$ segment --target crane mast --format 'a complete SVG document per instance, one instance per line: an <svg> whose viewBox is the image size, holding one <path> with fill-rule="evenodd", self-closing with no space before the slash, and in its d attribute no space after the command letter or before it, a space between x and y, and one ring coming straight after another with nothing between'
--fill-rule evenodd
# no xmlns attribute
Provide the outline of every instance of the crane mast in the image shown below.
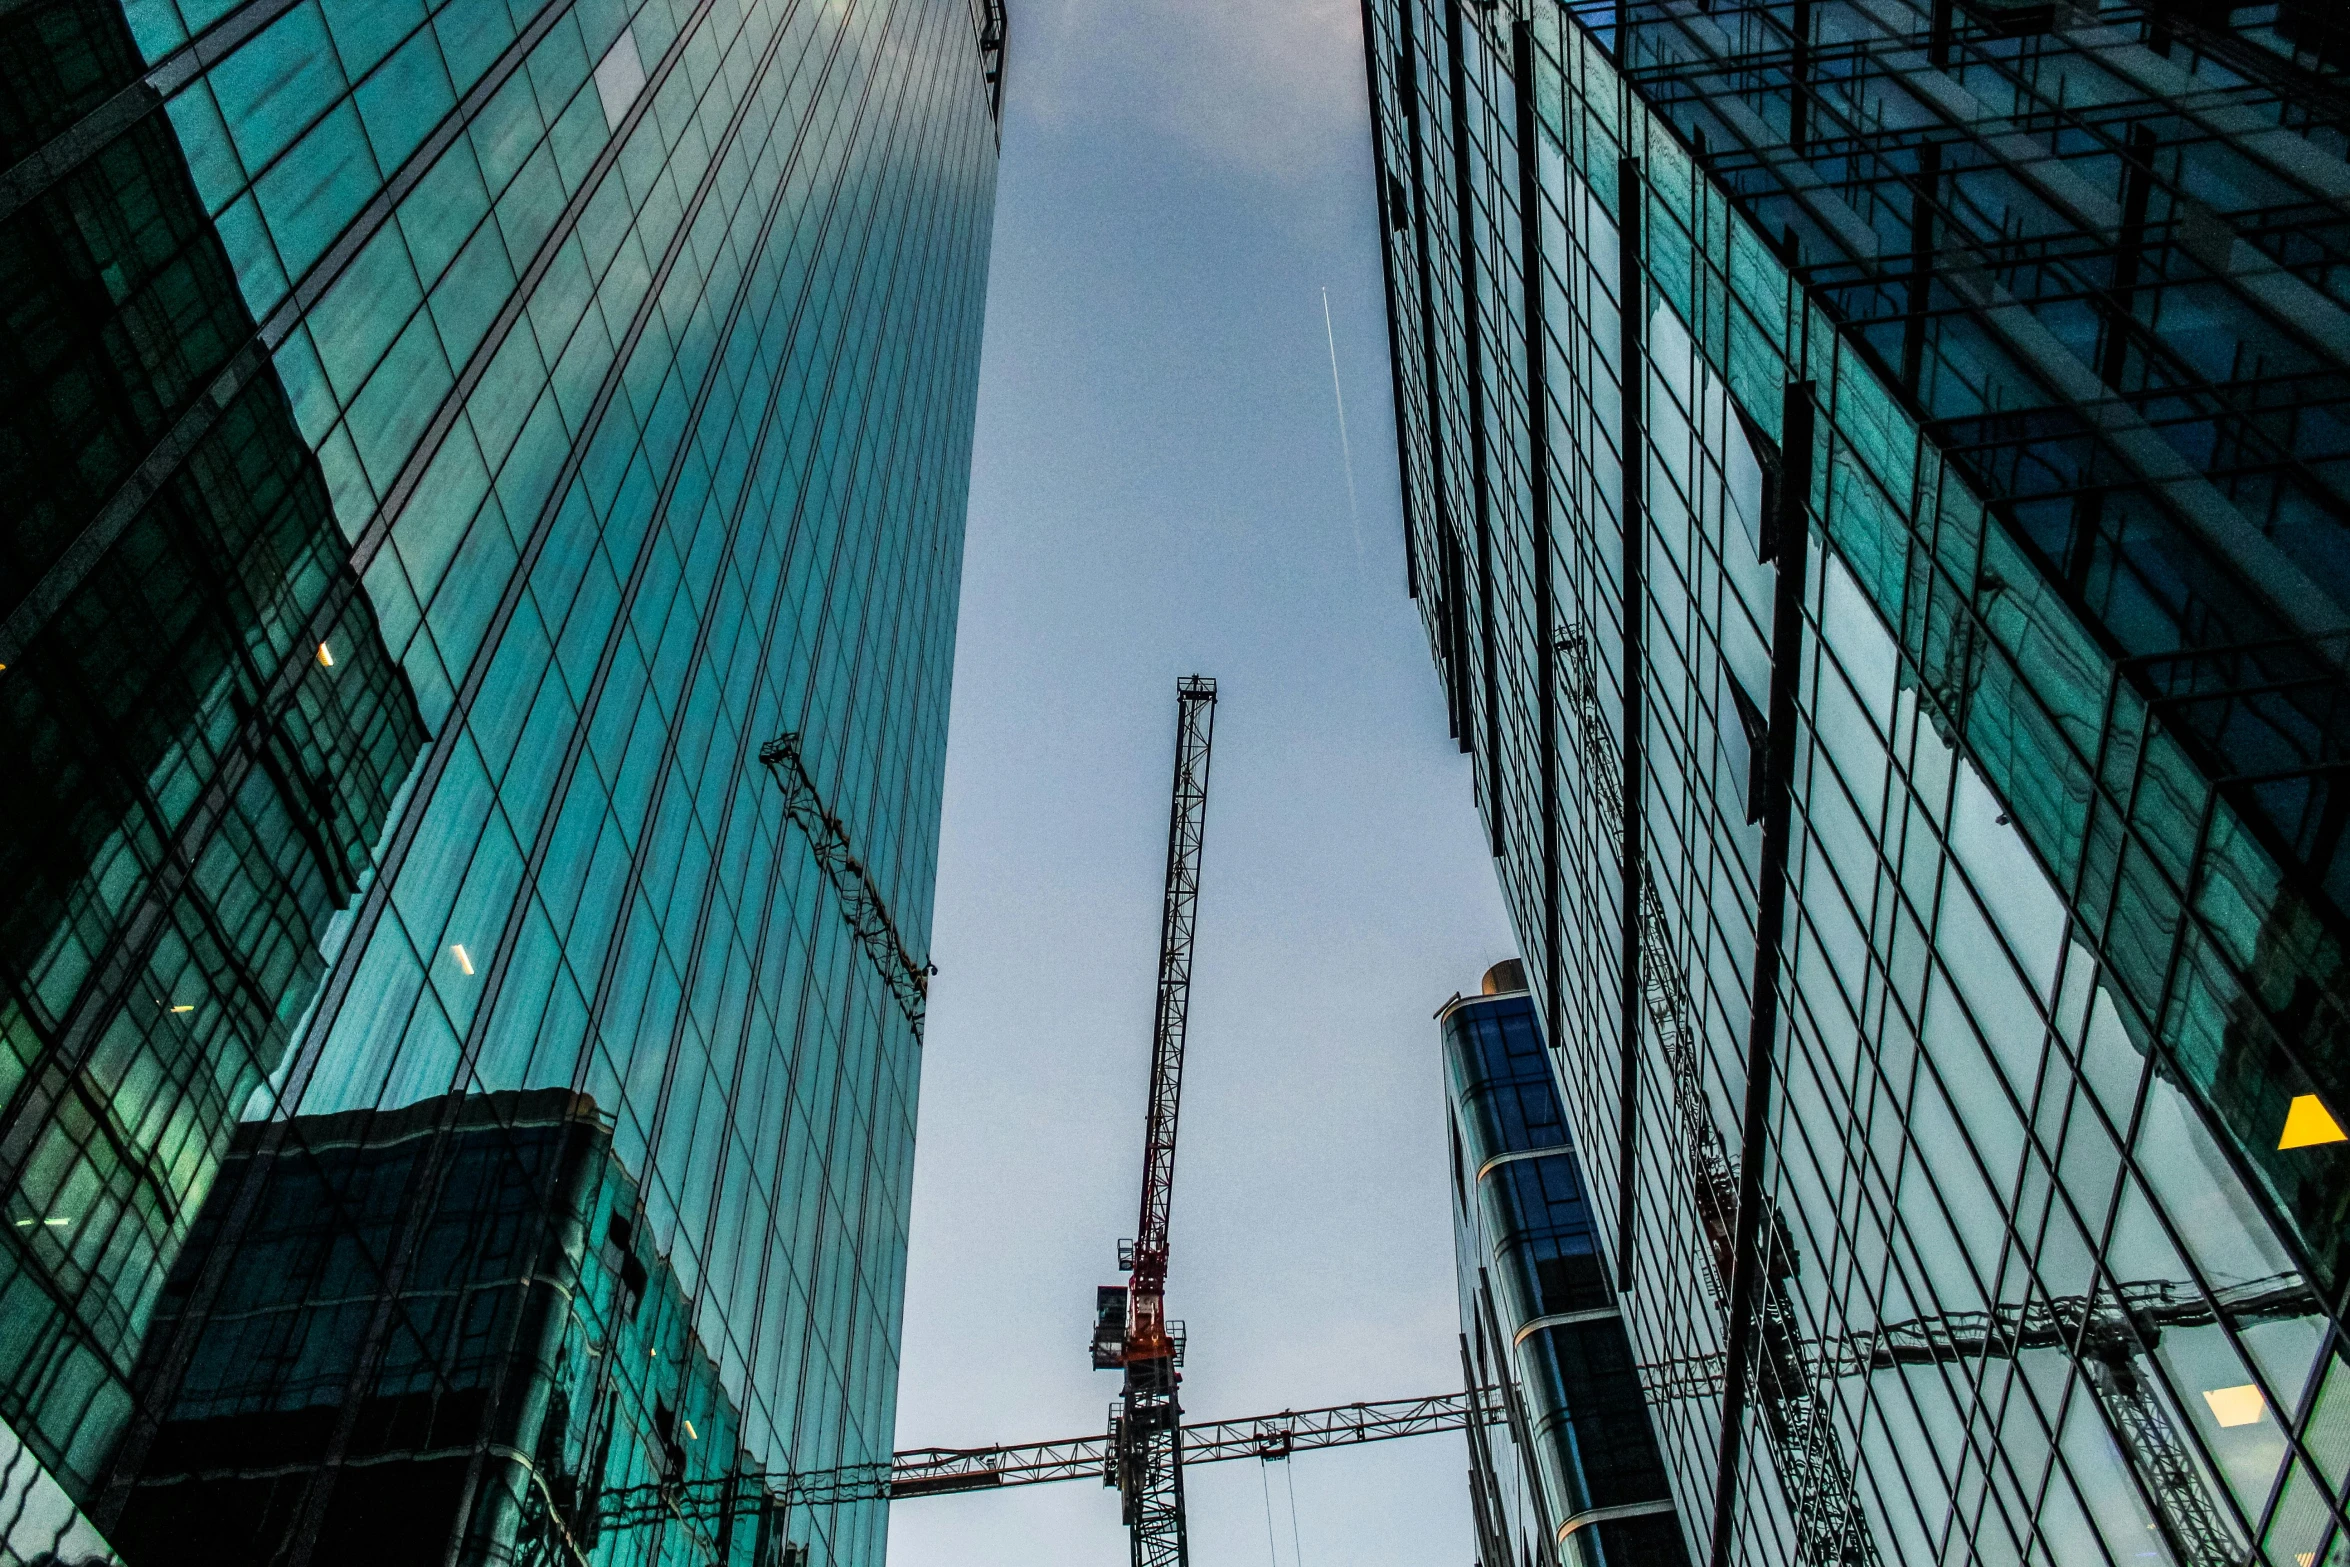
<svg viewBox="0 0 2350 1567"><path fill-rule="evenodd" d="M1093 1360L1097 1368L1122 1367L1125 1386L1111 1422L1112 1463L1131 1537L1133 1567L1188 1567L1181 1470L1183 1442L1177 1386L1182 1347L1180 1325L1167 1321L1164 1297L1169 1255L1169 1222L1216 687L1212 678L1192 676L1179 680L1175 756L1159 972L1139 1214L1135 1238L1119 1261L1129 1272L1128 1284L1098 1290Z"/></svg>

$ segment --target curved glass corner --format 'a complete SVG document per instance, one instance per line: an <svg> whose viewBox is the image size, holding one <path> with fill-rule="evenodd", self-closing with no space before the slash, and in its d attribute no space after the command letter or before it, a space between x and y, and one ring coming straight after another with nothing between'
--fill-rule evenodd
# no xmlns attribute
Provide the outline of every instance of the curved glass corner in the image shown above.
<svg viewBox="0 0 2350 1567"><path fill-rule="evenodd" d="M1490 1553L1598 1567L1679 1567L1689 1561L1628 1338L1613 1296L1584 1181L1532 1005L1523 993L1462 1001L1443 1014L1443 1034L1454 1151L1456 1248L1465 1345L1479 1382L1501 1398L1508 1429L1472 1446L1480 1528Z"/></svg>

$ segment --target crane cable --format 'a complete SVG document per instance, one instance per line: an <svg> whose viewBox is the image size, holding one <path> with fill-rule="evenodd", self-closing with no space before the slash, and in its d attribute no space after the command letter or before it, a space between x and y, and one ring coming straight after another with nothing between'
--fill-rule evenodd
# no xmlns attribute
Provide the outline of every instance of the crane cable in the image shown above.
<svg viewBox="0 0 2350 1567"><path fill-rule="evenodd" d="M1294 1468L1287 1468L1285 1472L1285 1482L1287 1486L1292 1524L1293 1546L1292 1567L1302 1567L1302 1547L1299 1541L1298 1518L1294 1482Z"/></svg>
<svg viewBox="0 0 2350 1567"><path fill-rule="evenodd" d="M1265 1517L1267 1526L1268 1558L1271 1567L1279 1567L1272 1512L1270 1505L1268 1472L1271 1460L1260 1458L1260 1474L1261 1490L1264 1497Z"/></svg>

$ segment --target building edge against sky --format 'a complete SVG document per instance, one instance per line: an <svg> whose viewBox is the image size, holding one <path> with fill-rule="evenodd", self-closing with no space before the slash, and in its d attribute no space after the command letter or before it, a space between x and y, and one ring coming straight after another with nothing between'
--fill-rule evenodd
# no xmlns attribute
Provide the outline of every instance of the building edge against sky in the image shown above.
<svg viewBox="0 0 2350 1567"><path fill-rule="evenodd" d="M1469 7L1440 0L1369 0L1364 13L1411 575L1543 1015L1590 1187L1694 1559L1757 1561L2335 1561L2345 1536L2344 1196L2342 724L2350 335L2342 285L2350 134L2334 33L2310 6L2239 7L2222 30L2175 6L1841 3Z"/></svg>
<svg viewBox="0 0 2350 1567"><path fill-rule="evenodd" d="M41 0L0 22L0 267L9 283L6 571L0 693L14 747L0 849L13 895L0 923L0 1409L7 1550L81 1557L204 1522L222 1559L369 1560L432 1540L451 1560L737 1560L796 1541L833 1562L879 1556L881 1508L771 1517L754 1475L889 1453L927 941L1005 47L1002 9L958 0L418 0ZM723 1500L689 1521L626 1499L682 1481ZM627 1376L607 1374L622 1341L647 1352Z"/></svg>

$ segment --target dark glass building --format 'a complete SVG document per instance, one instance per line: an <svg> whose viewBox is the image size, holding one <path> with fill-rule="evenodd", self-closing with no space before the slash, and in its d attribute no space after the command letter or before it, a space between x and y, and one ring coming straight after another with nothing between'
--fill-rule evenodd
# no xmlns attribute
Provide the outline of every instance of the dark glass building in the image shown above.
<svg viewBox="0 0 2350 1567"><path fill-rule="evenodd" d="M1600 1567L1684 1567L1688 1560L1624 1321L1605 1266L1580 1156L1572 1139L1521 964L1511 960L1488 971L1479 997L1457 998L1438 1014L1444 1041L1465 1386L1501 1403L1502 1422L1470 1424L1471 1498L1481 1564L1502 1567L1534 1560Z"/></svg>
<svg viewBox="0 0 2350 1567"><path fill-rule="evenodd" d="M689 1478L760 1471L673 1270L637 1241L641 1192L613 1155L606 1119L586 1097L547 1089L456 1096L383 1113L353 1112L238 1125L218 1179L231 1189L251 1179L260 1195L228 1277L204 1279L226 1205L208 1205L159 1302L150 1352L131 1379L158 1416L143 1465L109 1535L128 1560L241 1565L295 1536L347 1400L374 1459L339 1478L314 1551L328 1560L553 1562L592 1556L611 1534L641 1558L649 1513L671 1494L674 1560L769 1562L779 1522L751 1477L731 1508L710 1507L706 1485L680 1508ZM420 1225L419 1261L387 1295L385 1275L366 1260L391 1253L400 1223ZM428 1162L436 1190L420 1219L402 1211Z"/></svg>
<svg viewBox="0 0 2350 1567"><path fill-rule="evenodd" d="M2324 1564L2350 1560L2350 1346L2344 1343L2350 1103L2343 771L2350 649L2350 115L2336 6L1974 0L1643 0L1563 6L1368 0L1365 16L1412 578L1520 937L1575 1144L1606 1153L1588 1188L1694 1557L1720 1562Z"/></svg>
<svg viewBox="0 0 2350 1567"><path fill-rule="evenodd" d="M882 1507L774 1510L758 1477L888 1456L931 891L1005 40L1002 9L983 0L29 0L0 18L0 734L0 1557L318 1561L869 1561L880 1554ZM692 1520L645 1501L666 1486L731 1497Z"/></svg>

